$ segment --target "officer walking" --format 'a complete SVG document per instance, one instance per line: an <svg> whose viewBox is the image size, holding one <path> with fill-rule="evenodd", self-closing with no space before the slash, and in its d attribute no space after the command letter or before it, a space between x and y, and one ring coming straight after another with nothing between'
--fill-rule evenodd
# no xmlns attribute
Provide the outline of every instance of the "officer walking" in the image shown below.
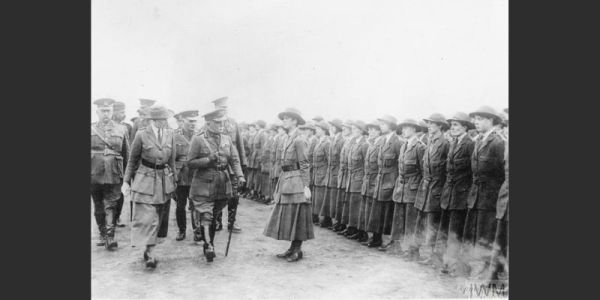
<svg viewBox="0 0 600 300"><path fill-rule="evenodd" d="M125 194L131 192L131 200L134 204L134 210L132 228L132 244L136 246L146 246L143 255L147 267L155 268L158 262L152 253L157 241L163 218L163 210L175 191L175 181L176 175L175 161L176 153L175 141L172 130L167 128L168 110L162 106L151 106L149 113L149 125L144 129L137 132L131 147L131 152L122 190Z"/></svg>
<svg viewBox="0 0 600 300"><path fill-rule="evenodd" d="M114 99L102 98L93 102L97 107L96 113L98 117L98 121L91 124L91 195L94 202L94 214L100 235L100 239L97 243L98 246L105 246L109 250L115 249L118 245L114 238L115 236L115 227L117 215L117 202L121 195L120 191L123 177L123 170L127 165L129 154L129 146L128 135L126 127L120 125L111 119L113 112Z"/></svg>
<svg viewBox="0 0 600 300"><path fill-rule="evenodd" d="M188 164L188 155L192 140L196 127L198 114L198 110L187 110L177 114L181 127L177 129L174 133L176 152L175 166L178 174L176 191L174 200L176 201L176 218L179 231L176 237L177 242L185 239L187 223L186 218L186 211L185 209L188 199L193 173L189 171ZM193 203L189 201L190 212L192 211ZM193 214L191 213L193 230L195 226L193 219ZM198 237L195 236L195 240L199 241Z"/></svg>
<svg viewBox="0 0 600 300"><path fill-rule="evenodd" d="M194 205L194 220L196 224L196 229L204 243L203 250L207 262L212 262L215 256L214 247L214 238L217 224L214 216L226 206L228 202L235 194L230 177L229 168L233 170L237 180L241 185L245 182L237 150L229 135L224 134L227 118L223 110L219 109L204 115L204 119L207 123L207 130L203 133L194 136L192 142L188 156L188 168L194 172L189 196Z"/></svg>

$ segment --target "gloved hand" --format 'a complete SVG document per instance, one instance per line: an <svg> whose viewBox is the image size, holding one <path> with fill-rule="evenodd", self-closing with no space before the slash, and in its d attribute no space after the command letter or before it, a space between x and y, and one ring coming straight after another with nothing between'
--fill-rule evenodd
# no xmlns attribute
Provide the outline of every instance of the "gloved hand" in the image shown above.
<svg viewBox="0 0 600 300"><path fill-rule="evenodd" d="M307 200L311 198L311 193L310 188L305 186L304 189L304 195Z"/></svg>

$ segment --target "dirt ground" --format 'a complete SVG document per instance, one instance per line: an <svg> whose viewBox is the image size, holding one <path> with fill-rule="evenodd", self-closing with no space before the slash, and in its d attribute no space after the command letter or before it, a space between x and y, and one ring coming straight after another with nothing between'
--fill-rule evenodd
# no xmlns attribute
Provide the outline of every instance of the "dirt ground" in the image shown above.
<svg viewBox="0 0 600 300"><path fill-rule="evenodd" d="M224 256L227 239L227 231L218 232L215 240L216 259L209 265L202 255L202 247L194 244L188 213L187 238L183 241L174 241L178 230L175 218L175 202L172 203L168 237L154 249L159 263L155 271L145 269L142 258L143 249L130 247L129 203L125 202L122 219L128 226L117 229L118 250L111 252L95 245L98 232L92 216L91 290L93 299L136 299L141 298L172 299L349 299L448 298L463 298L468 296L464 289L469 287L464 279L450 278L440 275L432 269L413 262L407 262L395 255L368 248L325 229L315 227L315 239L303 243L304 259L294 264L277 258L275 254L285 251L290 242L273 240L261 234L273 207L241 198L237 218L243 232L233 235L228 257Z"/></svg>

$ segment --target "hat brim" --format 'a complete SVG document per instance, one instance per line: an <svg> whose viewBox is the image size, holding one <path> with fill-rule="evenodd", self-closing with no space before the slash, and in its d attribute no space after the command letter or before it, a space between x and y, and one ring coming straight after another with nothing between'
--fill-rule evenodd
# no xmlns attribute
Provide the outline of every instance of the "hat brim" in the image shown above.
<svg viewBox="0 0 600 300"><path fill-rule="evenodd" d="M384 119L376 119L379 121L384 122L389 125L390 129L392 130L396 130L396 129L398 125L394 123Z"/></svg>
<svg viewBox="0 0 600 300"><path fill-rule="evenodd" d="M475 125L472 122L463 120L453 119L447 119L447 122L450 123L452 122L450 121L455 121L460 123L466 126L467 128L467 130L474 129L475 129Z"/></svg>
<svg viewBox="0 0 600 300"><path fill-rule="evenodd" d="M401 130L402 128L407 126L415 128L417 132L423 131L424 128L421 125L412 123L399 123L398 125L398 129Z"/></svg>
<svg viewBox="0 0 600 300"><path fill-rule="evenodd" d="M480 116L486 118L492 118L494 121L495 119L495 124L499 124L502 122L502 118L500 116L493 114L485 112L474 112L469 114L470 115L468 116L472 118L476 116Z"/></svg>
<svg viewBox="0 0 600 300"><path fill-rule="evenodd" d="M442 128L449 129L450 126L449 125L446 121L443 122L435 120L427 119L423 119L423 121L428 122L430 122L438 124L442 126Z"/></svg>
<svg viewBox="0 0 600 300"><path fill-rule="evenodd" d="M306 123L305 121L299 114L291 112L282 112L278 114L278 118L282 121L284 117L287 116L294 118L298 121L297 125L302 125Z"/></svg>

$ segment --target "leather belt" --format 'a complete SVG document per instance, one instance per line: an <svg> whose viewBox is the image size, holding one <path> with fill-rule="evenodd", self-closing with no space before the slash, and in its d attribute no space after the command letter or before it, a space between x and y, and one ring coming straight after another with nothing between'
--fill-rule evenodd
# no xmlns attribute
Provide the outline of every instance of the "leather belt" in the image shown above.
<svg viewBox="0 0 600 300"><path fill-rule="evenodd" d="M281 166L282 171L286 172L298 170L300 169L298 164L294 164L296 165L291 165Z"/></svg>
<svg viewBox="0 0 600 300"><path fill-rule="evenodd" d="M144 159L142 159L141 162L144 166L152 169L161 170L167 167L167 164L158 164L152 163Z"/></svg>
<svg viewBox="0 0 600 300"><path fill-rule="evenodd" d="M177 157L176 162L184 162L188 161L187 157L180 157L182 158L178 158Z"/></svg>
<svg viewBox="0 0 600 300"><path fill-rule="evenodd" d="M91 153L96 154L102 154L106 156L111 155L117 156L121 156L121 153L118 152L111 149L105 148L107 149L101 150L91 150Z"/></svg>
<svg viewBox="0 0 600 300"><path fill-rule="evenodd" d="M214 167L207 168L207 170L218 171L224 171L228 169L227 165L224 166Z"/></svg>

